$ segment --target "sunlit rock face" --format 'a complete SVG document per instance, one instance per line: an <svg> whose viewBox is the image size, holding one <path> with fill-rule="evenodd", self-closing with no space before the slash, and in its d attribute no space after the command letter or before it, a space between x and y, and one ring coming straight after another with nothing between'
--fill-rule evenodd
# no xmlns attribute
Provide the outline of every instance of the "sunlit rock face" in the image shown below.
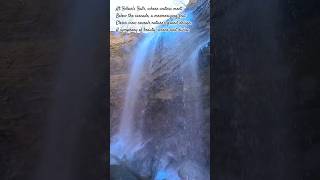
<svg viewBox="0 0 320 180"><path fill-rule="evenodd" d="M112 163L112 167L124 166L135 175L149 179L161 180L165 179L178 180L187 178L204 180L209 179L209 129L210 125L209 118L209 45L209 1L199 1L195 4L191 4L185 11L189 13L189 17L194 23L190 33L169 33L149 34L139 37L136 42L127 46L134 50L127 52L127 57L121 59L119 54L111 58L111 64L120 59L126 66L122 70L127 72L123 81L114 79L114 85L111 84L111 92L121 89L122 95L118 95L119 99L114 98L111 103L117 104L111 112L118 112L112 119L111 125L114 130L111 134L112 140L111 149ZM121 122L129 119L123 119L124 105L129 97L125 94L131 94L133 90L129 82L132 75L134 64L142 60L136 56L137 51L143 57L143 71L139 73L139 90L136 96L134 111L130 120L132 133L129 140L121 138ZM126 144L125 142L137 142L138 147ZM135 135L137 131L141 138L137 139ZM135 59L134 63L130 61L130 56ZM127 149L135 149L135 151L127 152ZM140 46L146 46L145 49L139 49ZM121 171L118 167L115 172Z"/></svg>

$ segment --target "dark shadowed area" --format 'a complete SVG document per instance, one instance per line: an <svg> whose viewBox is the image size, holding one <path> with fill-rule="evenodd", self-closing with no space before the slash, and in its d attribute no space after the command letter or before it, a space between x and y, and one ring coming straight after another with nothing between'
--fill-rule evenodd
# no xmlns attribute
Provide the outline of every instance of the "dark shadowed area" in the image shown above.
<svg viewBox="0 0 320 180"><path fill-rule="evenodd" d="M107 31L108 13L107 2L97 0L87 1L83 0L71 1L65 1L13 0L0 3L0 93L0 179L60 180L105 179L106 175L106 159L107 145L106 141L107 117L108 72L107 59Z"/></svg>
<svg viewBox="0 0 320 180"><path fill-rule="evenodd" d="M215 23L215 54L213 71L214 79L214 115L213 152L214 178L221 180L303 180L320 179L320 136L319 132L320 124L320 99L319 42L320 36L319 32L320 26L320 3L314 0L310 1L293 0L289 1L267 0L225 0L216 2Z"/></svg>

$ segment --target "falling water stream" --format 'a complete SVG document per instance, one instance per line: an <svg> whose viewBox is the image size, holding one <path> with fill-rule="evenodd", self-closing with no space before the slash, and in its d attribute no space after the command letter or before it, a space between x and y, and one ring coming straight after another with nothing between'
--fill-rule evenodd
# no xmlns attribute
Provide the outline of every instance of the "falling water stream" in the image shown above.
<svg viewBox="0 0 320 180"><path fill-rule="evenodd" d="M125 102L122 114L121 114L119 131L117 135L113 138L111 146L110 153L112 157L116 157L120 159L126 158L127 159L131 159L135 152L143 147L143 144L141 139L141 135L139 131L134 131L135 127L134 128L134 123L135 119L134 118L135 108L136 102L138 98L138 94L141 88L142 83L141 80L142 76L142 72L144 72L144 66L148 56L150 50L154 49L156 42L155 36L149 34L141 43L137 49L136 53L134 57L132 66L129 78L128 86L126 91ZM111 164L114 161L111 159Z"/></svg>
<svg viewBox="0 0 320 180"><path fill-rule="evenodd" d="M203 122L209 120L204 118L202 97L203 87L200 76L199 64L202 50L207 47L210 41L209 30L198 25L199 12L205 11L198 8L196 8L186 11L187 17L193 24L190 32L184 33L178 33L160 32L144 34L137 47L134 53L130 70L128 83L123 108L120 119L118 131L111 139L111 146L110 151L111 161L111 165L130 162L127 165L132 167L135 161L140 163L131 169L138 171L137 174L150 170L149 176L156 180L160 180L198 179L205 180L209 179L209 168L207 163L203 163L209 158L201 150L210 148L201 140L205 136L202 131ZM183 128L172 131L176 133L172 138L161 138L154 136L147 136L142 125L149 120L145 116L141 115L142 110L137 107L138 101L148 101L148 99L139 98L144 88L148 88L148 77L164 77L162 76L172 77L182 83L181 94L181 103L172 109L171 112L180 110L184 112L178 119L182 119L180 123ZM179 120L167 114L163 114L172 125ZM155 150L149 153L148 146L157 146L160 144L160 150ZM169 81L168 86L177 86L175 81ZM208 3L200 7L203 8L209 8ZM157 83L156 78L151 81Z"/></svg>

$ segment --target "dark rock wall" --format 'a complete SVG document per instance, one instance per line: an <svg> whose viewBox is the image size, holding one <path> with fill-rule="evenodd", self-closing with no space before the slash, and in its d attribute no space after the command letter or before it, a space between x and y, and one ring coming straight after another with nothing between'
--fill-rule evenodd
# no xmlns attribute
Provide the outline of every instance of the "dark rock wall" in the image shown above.
<svg viewBox="0 0 320 180"><path fill-rule="evenodd" d="M267 1L259 0L227 0L216 2L216 7L214 28L215 34L215 52L213 72L214 80L214 115L213 160L214 175L215 179L230 180L237 179L250 180L258 179L262 180L307 179L316 179L320 178L319 169L319 130L320 126L319 121L319 50L318 46L319 38L320 16L319 12L320 5L318 1L302 1L298 0L286 1L271 0Z"/></svg>

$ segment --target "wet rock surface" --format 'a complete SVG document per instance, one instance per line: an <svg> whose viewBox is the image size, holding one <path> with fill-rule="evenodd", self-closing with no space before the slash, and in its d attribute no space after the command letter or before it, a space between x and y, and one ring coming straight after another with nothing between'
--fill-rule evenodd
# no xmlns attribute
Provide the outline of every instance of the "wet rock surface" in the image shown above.
<svg viewBox="0 0 320 180"><path fill-rule="evenodd" d="M128 180L142 180L140 179L132 173L126 168L122 166L112 165L110 167L110 180L121 180L119 179Z"/></svg>

